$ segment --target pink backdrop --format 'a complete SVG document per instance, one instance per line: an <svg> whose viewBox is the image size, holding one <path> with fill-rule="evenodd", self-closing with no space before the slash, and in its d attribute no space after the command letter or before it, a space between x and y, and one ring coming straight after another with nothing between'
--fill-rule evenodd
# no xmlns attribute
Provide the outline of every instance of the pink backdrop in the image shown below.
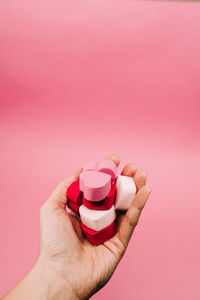
<svg viewBox="0 0 200 300"><path fill-rule="evenodd" d="M200 148L200 4L196 3L133 1L87 1L37 0L31 1L19 0L15 1L1 0L0 7L0 204L0 296L6 292L21 278L25 275L35 262L39 249L39 208L59 181L91 159L100 159L109 153L116 152L122 157L121 169L126 162L135 162L138 166L148 170L149 182L153 191L126 254L108 285L97 294L93 299L135 299L139 300L200 299L199 279L200 275L200 224L199 219L200 201L199 184Z"/></svg>

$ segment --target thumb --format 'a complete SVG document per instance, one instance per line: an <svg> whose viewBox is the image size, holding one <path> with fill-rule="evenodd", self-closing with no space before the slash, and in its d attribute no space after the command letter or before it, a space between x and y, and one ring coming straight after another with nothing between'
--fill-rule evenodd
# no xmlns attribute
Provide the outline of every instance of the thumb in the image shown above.
<svg viewBox="0 0 200 300"><path fill-rule="evenodd" d="M74 172L71 176L67 178L62 180L57 186L53 192L48 199L47 202L52 204L55 206L65 209L66 204L67 200L66 195L67 188L75 181L78 180L79 176L83 169L84 168L80 168Z"/></svg>

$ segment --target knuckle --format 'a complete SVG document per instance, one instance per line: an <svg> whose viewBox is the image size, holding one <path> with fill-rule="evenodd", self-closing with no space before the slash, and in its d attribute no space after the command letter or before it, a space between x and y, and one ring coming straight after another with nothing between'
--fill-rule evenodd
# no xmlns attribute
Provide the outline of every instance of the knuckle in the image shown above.
<svg viewBox="0 0 200 300"><path fill-rule="evenodd" d="M127 221L130 225L130 226L134 228L135 227L136 227L139 221L140 216L141 212L141 209L139 207L135 206L134 206L130 208L130 214L128 215L126 215Z"/></svg>
<svg viewBox="0 0 200 300"><path fill-rule="evenodd" d="M151 193L151 187L149 185L145 185L145 190L148 195Z"/></svg>
<svg viewBox="0 0 200 300"><path fill-rule="evenodd" d="M143 178L147 178L147 171L144 169L139 169L138 172L138 177Z"/></svg>

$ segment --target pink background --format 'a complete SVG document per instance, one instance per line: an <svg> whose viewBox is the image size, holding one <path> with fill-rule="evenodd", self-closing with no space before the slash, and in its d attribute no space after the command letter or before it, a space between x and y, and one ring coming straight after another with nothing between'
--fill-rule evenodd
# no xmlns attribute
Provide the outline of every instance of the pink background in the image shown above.
<svg viewBox="0 0 200 300"><path fill-rule="evenodd" d="M118 153L122 159L121 169L126 162L135 162L138 167L147 168L152 193L129 247L115 274L105 288L95 295L93 299L135 299L139 300L200 299L200 227L199 216L200 204L199 181L200 153L200 4L196 3L133 1L71 1L53 0L49 1L1 0L0 6L0 209L0 297L30 270L36 260L39 250L39 208L59 181L91 159L101 159L111 152Z"/></svg>

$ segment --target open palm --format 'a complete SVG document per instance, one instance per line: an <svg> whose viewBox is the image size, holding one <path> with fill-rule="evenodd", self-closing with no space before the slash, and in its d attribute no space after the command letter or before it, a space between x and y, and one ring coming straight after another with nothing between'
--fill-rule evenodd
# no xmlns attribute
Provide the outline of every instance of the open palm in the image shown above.
<svg viewBox="0 0 200 300"><path fill-rule="evenodd" d="M150 188L146 184L147 175L145 171L141 169L137 169L135 165L131 163L125 166L121 175L132 176L136 184L137 192L131 206L126 213L120 213L117 218L118 230L114 237L100 245L96 246L92 245L84 236L81 229L79 217L72 213L66 212L66 190L73 181L77 180L82 169L80 169L73 175L59 183L57 187L41 208L40 216L41 230L40 256L39 260L44 262L49 274L52 276L52 280L59 281L59 284L66 287L66 292L71 289L74 299L87 299L102 287L109 280L122 257L127 247L133 231L138 222L142 210L150 194ZM120 161L118 155L111 155L106 158L113 160L118 167Z"/></svg>

